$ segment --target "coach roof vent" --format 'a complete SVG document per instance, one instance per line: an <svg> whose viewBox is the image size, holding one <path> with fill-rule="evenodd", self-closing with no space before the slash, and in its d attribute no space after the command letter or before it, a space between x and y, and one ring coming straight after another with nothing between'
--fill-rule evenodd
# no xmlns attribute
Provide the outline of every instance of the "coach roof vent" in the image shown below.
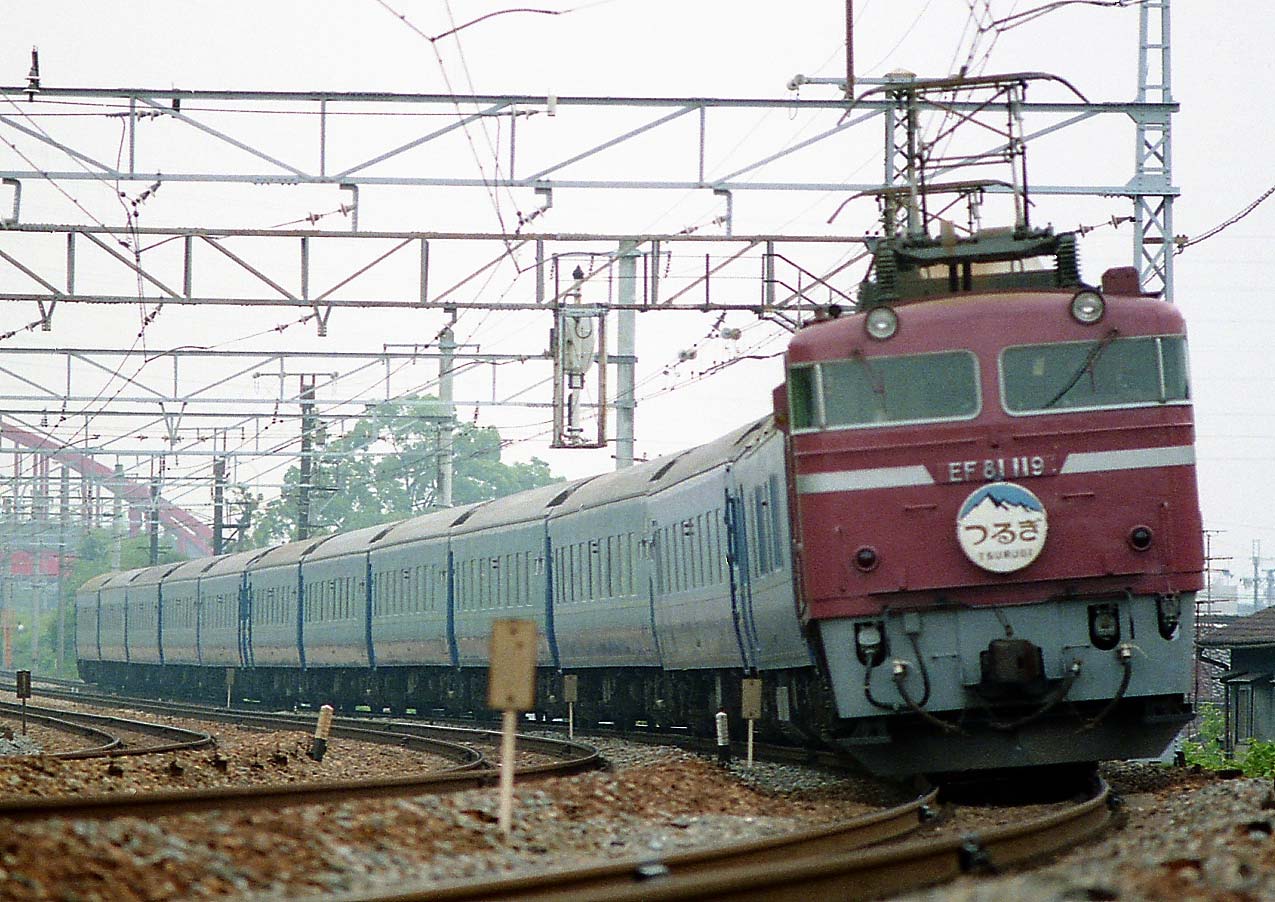
<svg viewBox="0 0 1275 902"><path fill-rule="evenodd" d="M491 502L490 501L477 504L464 511L461 515L451 522L450 526L453 527L460 525L467 521L471 516Z"/></svg>
<svg viewBox="0 0 1275 902"><path fill-rule="evenodd" d="M547 502L545 507L550 508L559 506L578 489L590 482L597 477L592 476L569 485Z"/></svg>
<svg viewBox="0 0 1275 902"><path fill-rule="evenodd" d="M751 425L737 438L733 444L735 446L739 446L744 443L757 432L768 425L769 417L765 417Z"/></svg>
<svg viewBox="0 0 1275 902"><path fill-rule="evenodd" d="M656 482L661 478L679 461L689 453L689 451L685 451L676 455L666 463L659 467L650 478L649 482Z"/></svg>

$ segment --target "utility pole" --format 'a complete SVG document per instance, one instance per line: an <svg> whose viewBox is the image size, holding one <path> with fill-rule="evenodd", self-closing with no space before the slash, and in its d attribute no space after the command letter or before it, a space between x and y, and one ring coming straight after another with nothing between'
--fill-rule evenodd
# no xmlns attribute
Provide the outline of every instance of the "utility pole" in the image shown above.
<svg viewBox="0 0 1275 902"><path fill-rule="evenodd" d="M636 272L638 256L635 242L627 240L619 244L618 298L621 308L617 313L618 322L617 351L621 362L617 363L616 424L616 470L633 466L635 454L635 392L636 312L632 307L636 302ZM604 410L599 416L605 416Z"/></svg>
<svg viewBox="0 0 1275 902"><path fill-rule="evenodd" d="M1196 608L1194 642L1194 660L1193 673L1194 679L1193 698L1197 709L1200 702L1200 694L1202 651L1200 640L1214 629L1215 624L1213 618L1212 579L1213 563L1217 561L1228 561L1230 557L1213 557L1211 548L1212 538L1222 531L1205 529L1203 535L1205 546L1205 582L1203 596L1196 595Z"/></svg>
<svg viewBox="0 0 1275 902"><path fill-rule="evenodd" d="M30 666L33 671L39 670L40 644L40 637L41 631L40 624L42 613L42 593L43 587L39 581L38 551L33 551L33 557L37 561L30 583L32 594L32 605L30 651Z"/></svg>
<svg viewBox="0 0 1275 902"><path fill-rule="evenodd" d="M1260 578L1260 571L1259 569L1261 560L1260 549L1260 540L1255 539L1252 543L1252 553L1253 581L1252 585L1253 591L1253 599L1254 611L1260 610L1260 596L1259 592Z"/></svg>
<svg viewBox="0 0 1275 902"><path fill-rule="evenodd" d="M315 374L304 374L300 376L301 383L300 404L302 413L298 495L297 540L309 538L313 469L313 436L316 425L316 419L314 415L315 385Z"/></svg>
<svg viewBox="0 0 1275 902"><path fill-rule="evenodd" d="M114 468L112 524L113 534L113 542L111 558L111 570L119 570L121 566L123 531L123 509L122 488L124 484L124 471L123 464L117 461Z"/></svg>
<svg viewBox="0 0 1275 902"><path fill-rule="evenodd" d="M438 459L438 479L437 504L442 507L451 507L453 503L454 457L454 423L455 419L453 373L454 353L457 347L450 324L439 334L439 397L442 408L439 428Z"/></svg>
<svg viewBox="0 0 1275 902"><path fill-rule="evenodd" d="M60 473L60 503L57 560L57 614L58 618L57 633L57 646L55 662L57 671L60 676L64 666L66 614L65 595L65 580L67 529L70 516L70 469L63 464Z"/></svg>
<svg viewBox="0 0 1275 902"><path fill-rule="evenodd" d="M152 478L150 488L150 504L148 510L149 558L150 566L156 566L159 562L159 531L158 500L160 493L159 479L157 475Z"/></svg>
<svg viewBox="0 0 1275 902"><path fill-rule="evenodd" d="M855 86L853 39L853 0L846 0L845 23L846 69L846 82L845 93L848 101L853 101Z"/></svg>
<svg viewBox="0 0 1275 902"><path fill-rule="evenodd" d="M226 470L226 462L224 457L215 457L213 461L213 510L212 533L212 552L214 556L222 555L224 549L225 503L224 494Z"/></svg>
<svg viewBox="0 0 1275 902"><path fill-rule="evenodd" d="M11 592L12 576L7 574L0 579L0 629L3 635L3 666L5 670L13 670L12 653Z"/></svg>

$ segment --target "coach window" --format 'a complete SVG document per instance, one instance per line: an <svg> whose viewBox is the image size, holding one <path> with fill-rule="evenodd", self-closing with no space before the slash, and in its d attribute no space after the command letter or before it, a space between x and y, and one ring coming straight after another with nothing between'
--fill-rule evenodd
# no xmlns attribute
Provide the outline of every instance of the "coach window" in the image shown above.
<svg viewBox="0 0 1275 902"><path fill-rule="evenodd" d="M1187 402L1189 396L1185 339L1179 336L1116 338L1113 331L1097 341L1056 343L1005 348L1001 355L1001 375L1003 402L1007 411L1016 414L1049 413L1067 410L1135 407Z"/></svg>

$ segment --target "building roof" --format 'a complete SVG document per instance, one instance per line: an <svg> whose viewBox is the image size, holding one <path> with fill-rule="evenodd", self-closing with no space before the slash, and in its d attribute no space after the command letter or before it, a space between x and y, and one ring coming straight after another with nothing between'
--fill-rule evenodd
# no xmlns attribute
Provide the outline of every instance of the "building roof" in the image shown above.
<svg viewBox="0 0 1275 902"><path fill-rule="evenodd" d="M1239 618L1215 631L1200 636L1198 642L1201 647L1220 648L1275 646L1275 605L1244 617Z"/></svg>

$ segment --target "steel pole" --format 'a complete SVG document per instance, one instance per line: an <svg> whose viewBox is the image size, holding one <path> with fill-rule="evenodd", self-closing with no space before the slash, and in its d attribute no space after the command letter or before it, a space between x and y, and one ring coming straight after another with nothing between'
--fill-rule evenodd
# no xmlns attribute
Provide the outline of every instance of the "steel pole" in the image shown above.
<svg viewBox="0 0 1275 902"><path fill-rule="evenodd" d="M638 254L635 241L626 240L619 243L618 288L618 299L622 307L616 314L618 322L617 353L623 362L617 363L616 422L616 470L633 466L635 454L635 384L636 314L633 308L637 295L637 266Z"/></svg>

